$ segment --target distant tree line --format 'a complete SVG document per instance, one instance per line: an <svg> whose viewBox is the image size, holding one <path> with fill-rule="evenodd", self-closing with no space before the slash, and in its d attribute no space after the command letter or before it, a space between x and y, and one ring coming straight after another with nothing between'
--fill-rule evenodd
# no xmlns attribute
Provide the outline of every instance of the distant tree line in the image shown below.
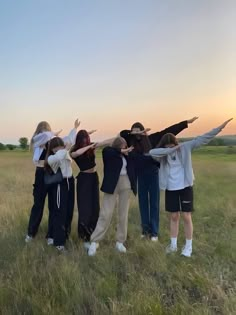
<svg viewBox="0 0 236 315"><path fill-rule="evenodd" d="M216 137L207 145L212 146L236 146L236 136L224 136L220 137ZM14 149L28 150L29 148L29 142L27 137L22 137L18 139L19 145L8 144L4 144L0 142L0 151L3 150L16 150ZM180 142L181 142L193 139L194 138L179 138Z"/></svg>
<svg viewBox="0 0 236 315"><path fill-rule="evenodd" d="M22 137L17 141L19 141L19 145L7 144L0 143L0 150L14 150L16 149L27 150L29 149L28 138L26 137Z"/></svg>
<svg viewBox="0 0 236 315"><path fill-rule="evenodd" d="M236 144L236 136L222 136L220 137L216 137L210 141L209 146L235 146ZM180 141L181 142L191 140L194 138L181 138Z"/></svg>

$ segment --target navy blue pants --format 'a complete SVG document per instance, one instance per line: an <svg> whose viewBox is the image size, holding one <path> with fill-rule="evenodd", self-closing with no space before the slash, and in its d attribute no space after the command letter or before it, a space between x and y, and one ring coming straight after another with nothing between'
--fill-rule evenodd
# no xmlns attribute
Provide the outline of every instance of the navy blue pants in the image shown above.
<svg viewBox="0 0 236 315"><path fill-rule="evenodd" d="M159 232L159 208L160 196L159 185L158 170L152 172L145 172L138 175L138 196L139 204L141 219L142 232L144 235L157 236Z"/></svg>

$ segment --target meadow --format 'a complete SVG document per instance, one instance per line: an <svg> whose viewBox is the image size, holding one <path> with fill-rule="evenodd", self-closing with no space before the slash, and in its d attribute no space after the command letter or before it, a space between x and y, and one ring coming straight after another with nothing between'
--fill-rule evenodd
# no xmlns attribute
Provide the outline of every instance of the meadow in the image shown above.
<svg viewBox="0 0 236 315"><path fill-rule="evenodd" d="M32 205L32 186L34 179L34 169L29 152L0 151L0 314L12 315L19 314L36 315L40 314L60 315L64 314L93 315L123 314L146 315L158 314L167 315L177 314L184 315L236 314L236 154L223 147L205 147L193 153L193 162L195 177L195 210L193 215L194 229L193 254L191 258L180 257L180 251L184 241L182 224L178 243L179 251L175 254L166 256L165 248L169 241L168 226L168 218L164 210L163 195L161 195L160 236L158 244L140 238L140 223L137 199L132 196L129 218L127 253L122 255L115 250L115 215L112 225L94 258L88 256L77 236L77 208L75 208L71 238L67 245L68 250L67 254L60 254L46 244L45 236L47 228L47 204L38 235L29 245L24 242L30 210ZM100 154L98 154L98 168L101 183L102 175L102 166ZM78 171L74 166L74 176Z"/></svg>

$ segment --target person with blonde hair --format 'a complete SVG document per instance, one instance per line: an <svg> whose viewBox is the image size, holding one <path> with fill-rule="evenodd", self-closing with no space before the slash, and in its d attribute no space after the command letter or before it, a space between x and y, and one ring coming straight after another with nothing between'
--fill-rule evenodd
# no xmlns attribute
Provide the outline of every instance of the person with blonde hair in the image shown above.
<svg viewBox="0 0 236 315"><path fill-rule="evenodd" d="M127 147L127 144L124 138L120 137L116 137L111 146L108 146L103 149L102 153L104 169L104 175L101 189L104 193L101 209L96 227L90 238L91 244L88 250L88 256L94 256L98 247L98 243L103 239L110 225L116 202L118 197L118 218L116 238L116 248L119 252L126 253L126 248L123 243L126 241L127 235L128 214L130 193L131 189L135 195L136 193L136 177L132 158L129 154L133 149L133 147Z"/></svg>
<svg viewBox="0 0 236 315"><path fill-rule="evenodd" d="M41 121L37 126L35 132L34 132L30 142L30 146L33 150L33 161L36 168L35 173L35 178L33 186L33 205L31 209L28 225L28 229L27 234L25 238L25 242L27 243L33 240L37 233L40 224L42 219L45 201L47 194L48 196L49 219L48 222L48 230L46 238L49 245L53 244L52 225L51 227L53 208L52 201L52 197L50 191L50 187L47 187L44 182L44 162L46 154L48 141L54 137L59 135L62 130L56 132L52 132L50 124L46 121ZM76 119L74 123L74 128L70 132L68 136L64 137L64 142L73 145L75 140L77 129L81 123ZM70 225L68 222L68 229L70 229Z"/></svg>
<svg viewBox="0 0 236 315"><path fill-rule="evenodd" d="M232 118L223 123L219 127L215 128L208 132L189 141L183 142L179 144L174 134L168 133L163 136L157 148L150 150L149 152L152 157L160 162L159 180L161 189L165 191L165 204L166 210L170 215L170 243L166 249L166 253L177 252L177 239L179 230L180 212L182 212L186 242L182 250L181 254L186 257L191 257L192 253L192 241L193 231L192 216L191 214L193 210L193 186L194 176L192 166L191 154L192 150L209 143L232 119Z"/></svg>

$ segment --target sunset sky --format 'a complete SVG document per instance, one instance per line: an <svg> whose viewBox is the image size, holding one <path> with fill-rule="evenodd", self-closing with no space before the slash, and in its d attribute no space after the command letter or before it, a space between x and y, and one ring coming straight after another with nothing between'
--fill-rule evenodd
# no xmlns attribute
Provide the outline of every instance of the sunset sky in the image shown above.
<svg viewBox="0 0 236 315"><path fill-rule="evenodd" d="M121 129L128 128L136 121L140 121L154 132L180 121L198 115L200 119L180 136L193 136L209 130L230 117L235 118L222 134L236 134L236 0L230 0L0 0L0 142L5 143L17 143L19 138L24 136L30 138L38 123L43 120L47 120L54 130L63 129L63 135L69 131L77 117L81 120L83 129L99 129L92 139L97 141L116 135Z"/></svg>

